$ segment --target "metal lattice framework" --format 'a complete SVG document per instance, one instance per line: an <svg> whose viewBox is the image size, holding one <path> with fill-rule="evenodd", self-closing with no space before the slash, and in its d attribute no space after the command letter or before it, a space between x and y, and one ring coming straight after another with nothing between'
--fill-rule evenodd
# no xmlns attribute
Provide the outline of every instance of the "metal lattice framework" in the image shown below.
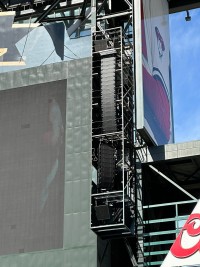
<svg viewBox="0 0 200 267"><path fill-rule="evenodd" d="M28 20L31 18L32 21L41 23L45 22L68 21L78 20L78 19L83 21L89 13L85 11L91 7L91 0L83 0L77 1L69 0L65 1L61 0L30 0L26 1L20 0L7 0L5 1L0 1L0 7L1 11L16 11L15 21Z"/></svg>
<svg viewBox="0 0 200 267"><path fill-rule="evenodd" d="M144 262L143 243L142 190L141 162L146 161L146 146L143 140L138 133L135 126L135 118L136 114L135 103L135 59L134 55L135 51L134 42L134 18L133 13L134 2L127 0L121 1L117 7L113 1L104 1L96 1L96 14L93 14L92 21L93 54L92 57L93 67L92 71L93 87L93 148L93 165L97 170L97 185L93 185L91 200L91 229L103 238L111 239L115 236L122 238L129 236L135 237L131 243L125 242L127 251L131 254L130 258L133 266L143 266ZM115 172L110 187L105 188L101 188L101 165L99 167L98 158L102 156L98 153L103 142L115 149L115 167L112 167ZM107 57L107 68L113 61L115 68L115 73L111 70L106 73L102 68L105 62L104 57ZM103 80L111 81L104 88ZM109 78L109 73L112 73L114 79ZM105 125L109 127L109 131L105 130ZM105 99L105 94L109 99L109 101ZM107 102L111 107L107 109ZM109 125L109 120L113 121Z"/></svg>
<svg viewBox="0 0 200 267"><path fill-rule="evenodd" d="M123 33L121 28L114 28L93 33L93 129L93 148L99 160L94 163L98 171L98 180L96 191L92 196L92 223L91 228L100 235L107 237L123 233L128 235L131 234L131 225L129 222L134 215L134 206L133 202L134 198L133 164L132 160L133 146L133 101L134 92L132 66L132 46L128 39ZM98 216L97 210L103 209L107 210L107 216ZM100 117L95 117L97 113ZM110 167L111 173L108 173ZM103 159L106 159L104 163Z"/></svg>
<svg viewBox="0 0 200 267"><path fill-rule="evenodd" d="M80 19L84 19L86 10L87 7L91 7L91 0L54 0L56 1L48 0L0 0L0 11L16 11L15 21L24 20L31 18L30 17L34 18L38 22L45 22L62 21ZM126 8L121 12L114 10L115 11L111 14L109 6L107 0L98 0L98 6L97 15L101 13L102 9L106 11L108 20L112 23L113 19L120 16L124 16L131 15L131 10L132 8L131 1L127 0L124 0L118 3L119 7L123 3L127 4ZM169 7L170 13L178 12L195 8L199 8L200 4L198 0L185 0L183 1L169 0ZM60 16L54 17L50 17L48 16L54 13L60 13ZM81 9L75 16L73 10L77 8ZM96 18L99 21L104 20L104 16ZM69 13L66 15L66 11Z"/></svg>

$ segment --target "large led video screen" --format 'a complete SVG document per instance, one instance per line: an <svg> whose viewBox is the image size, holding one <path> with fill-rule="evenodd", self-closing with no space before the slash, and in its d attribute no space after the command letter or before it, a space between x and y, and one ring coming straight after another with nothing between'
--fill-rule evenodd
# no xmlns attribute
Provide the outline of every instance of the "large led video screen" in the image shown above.
<svg viewBox="0 0 200 267"><path fill-rule="evenodd" d="M172 108L171 85L170 56L169 22L169 15L168 0L155 0L157 1L141 0L141 20L142 60L142 86L140 87L143 91L141 95L143 104L143 110L141 114L144 118L139 119L143 121L141 130L146 138L156 145L160 145L173 142L173 129Z"/></svg>
<svg viewBox="0 0 200 267"><path fill-rule="evenodd" d="M0 91L0 230L0 255L37 251L59 248L63 248L63 228L64 206L64 196L65 134L66 85L66 80L45 83L18 88Z"/></svg>

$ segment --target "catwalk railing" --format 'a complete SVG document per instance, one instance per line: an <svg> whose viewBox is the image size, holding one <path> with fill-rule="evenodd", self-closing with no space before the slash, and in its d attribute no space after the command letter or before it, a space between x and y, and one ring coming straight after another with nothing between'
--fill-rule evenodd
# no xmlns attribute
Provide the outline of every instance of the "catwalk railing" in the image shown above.
<svg viewBox="0 0 200 267"><path fill-rule="evenodd" d="M144 206L144 232L143 236L144 244L144 253L145 261L144 266L160 266L169 251L171 246L175 240L182 227L187 219L189 214L188 210L192 211L195 205L196 201L191 200L189 201L185 201L169 203L166 203L155 205Z"/></svg>

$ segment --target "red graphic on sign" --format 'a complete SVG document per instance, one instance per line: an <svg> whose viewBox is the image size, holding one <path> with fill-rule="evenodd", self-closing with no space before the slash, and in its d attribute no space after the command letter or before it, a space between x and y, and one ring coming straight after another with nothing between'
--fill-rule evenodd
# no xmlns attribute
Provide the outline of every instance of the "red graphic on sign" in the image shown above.
<svg viewBox="0 0 200 267"><path fill-rule="evenodd" d="M200 222L200 214L191 214L188 219L174 243L171 248L171 252L175 257L180 258L186 258L192 255L198 251L200 251L200 225L197 227L195 227L197 220ZM187 234L191 237L195 237L199 235L199 241L193 246L189 248L183 248L182 245L182 240L183 232L187 230Z"/></svg>

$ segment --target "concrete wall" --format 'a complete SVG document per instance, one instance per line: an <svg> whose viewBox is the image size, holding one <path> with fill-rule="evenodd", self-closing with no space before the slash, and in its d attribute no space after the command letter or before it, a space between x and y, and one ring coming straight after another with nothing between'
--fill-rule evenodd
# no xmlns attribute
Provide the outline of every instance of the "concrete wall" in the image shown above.
<svg viewBox="0 0 200 267"><path fill-rule="evenodd" d="M174 144L170 144L162 146L154 147L149 147L147 155L147 162L157 161L164 160L168 160L172 159L188 157L200 155L200 141L190 141L192 142L187 142Z"/></svg>

